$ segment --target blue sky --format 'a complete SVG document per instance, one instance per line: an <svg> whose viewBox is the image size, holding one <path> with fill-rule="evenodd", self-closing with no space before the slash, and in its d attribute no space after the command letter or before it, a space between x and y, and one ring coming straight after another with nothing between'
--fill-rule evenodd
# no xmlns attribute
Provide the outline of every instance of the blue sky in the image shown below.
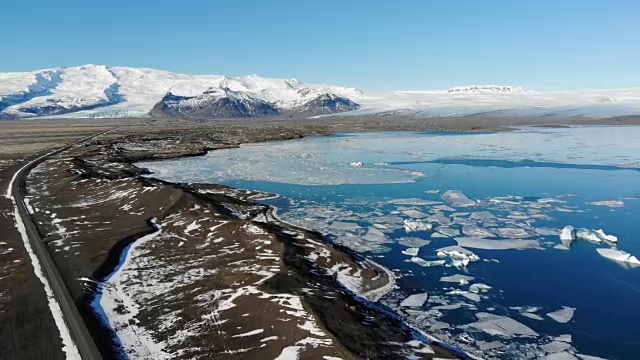
<svg viewBox="0 0 640 360"><path fill-rule="evenodd" d="M543 0L533 1L505 0L323 1L289 0L177 1L113 0L107 1L6 1L0 10L0 32L3 36L0 58L0 71L26 71L49 67L78 65L87 63L156 68L185 73L238 75L257 74L264 76L294 78L304 82L339 84L371 90L436 89L472 84L518 85L533 89L578 89L640 86L640 1L634 0Z"/></svg>

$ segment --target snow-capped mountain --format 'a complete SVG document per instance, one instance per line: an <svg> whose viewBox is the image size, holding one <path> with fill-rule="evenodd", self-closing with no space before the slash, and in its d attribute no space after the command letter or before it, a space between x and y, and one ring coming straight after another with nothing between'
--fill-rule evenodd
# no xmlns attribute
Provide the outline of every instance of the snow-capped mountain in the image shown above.
<svg viewBox="0 0 640 360"><path fill-rule="evenodd" d="M553 116L560 117L575 116L604 117L640 114L640 88L573 91L535 91L513 86L481 85L457 87L446 90L428 91L366 92L347 87L301 83L294 79L265 78L254 75L239 77L229 77L217 75L187 75L158 70L97 65L86 65L76 67L58 68L22 73L0 73L0 119L23 118L42 116L53 117L176 117L201 118L275 117L291 118L385 114L385 116L407 117L454 116L477 114L496 116Z"/></svg>
<svg viewBox="0 0 640 360"><path fill-rule="evenodd" d="M224 117L278 116L284 114L297 115L297 108L306 113L319 98L340 99L340 102L351 106L325 106L311 112L321 114L358 109L352 100L362 96L359 90L337 86L302 84L295 80L263 78L255 75L243 77L231 77L212 75L186 75L157 70L96 65L50 69L26 73L0 73L0 118L16 118L59 115L78 117L132 117L149 116Z"/></svg>

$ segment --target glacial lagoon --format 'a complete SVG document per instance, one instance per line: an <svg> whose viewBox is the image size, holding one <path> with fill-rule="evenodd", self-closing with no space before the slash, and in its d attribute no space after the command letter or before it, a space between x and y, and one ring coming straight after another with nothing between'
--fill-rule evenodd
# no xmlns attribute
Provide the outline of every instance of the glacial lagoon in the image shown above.
<svg viewBox="0 0 640 360"><path fill-rule="evenodd" d="M279 194L278 198L263 201L275 207L283 219L315 230L394 271L398 286L379 301L395 310L410 324L446 342L488 358L537 358L588 359L592 356L609 359L636 359L640 350L640 264L635 256L640 256L640 127L587 126L566 128L527 128L495 133L406 132L359 133L244 145L237 149L216 150L203 157L139 164L153 171L155 176L168 181L218 183Z"/></svg>

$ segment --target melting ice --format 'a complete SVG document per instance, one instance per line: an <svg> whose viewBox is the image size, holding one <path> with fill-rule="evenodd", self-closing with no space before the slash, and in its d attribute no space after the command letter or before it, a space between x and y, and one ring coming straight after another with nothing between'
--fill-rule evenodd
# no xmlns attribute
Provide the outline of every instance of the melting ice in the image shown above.
<svg viewBox="0 0 640 360"><path fill-rule="evenodd" d="M220 183L281 194L279 198L267 201L287 220L322 232L332 239L395 271L398 288L379 301L395 309L409 324L442 340L488 358L590 358L586 354L603 358L634 359L640 329L629 314L635 311L640 300L639 240L634 226L640 216L640 127L596 127L556 129L530 128L511 132L466 134L430 132L346 134L329 137L245 145L238 149L213 151L205 157L141 164L169 181ZM601 298L604 291L614 304Z"/></svg>

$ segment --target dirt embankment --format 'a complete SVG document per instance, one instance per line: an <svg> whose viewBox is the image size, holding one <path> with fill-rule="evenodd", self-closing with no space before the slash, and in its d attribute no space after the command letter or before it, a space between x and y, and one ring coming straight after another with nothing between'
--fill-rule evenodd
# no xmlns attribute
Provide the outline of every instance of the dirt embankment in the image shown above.
<svg viewBox="0 0 640 360"><path fill-rule="evenodd" d="M240 353L247 359L275 358L283 354L297 353L301 359L332 358L391 358L415 355L421 358L458 358L440 345L413 341L413 331L385 310L356 298L338 280L363 293L388 281L386 273L361 261L355 254L329 243L319 234L280 222L269 215L269 208L252 200L268 195L216 185L173 184L139 176L144 172L131 164L137 161L165 159L202 154L209 150L229 147L248 142L289 139L332 133L328 126L235 126L234 125L163 131L146 134L114 133L110 137L74 148L36 168L29 180L30 200L41 232L68 285L106 353L127 352L130 357L153 356L158 354L139 352L150 344L177 358L231 358ZM97 305L109 314L111 325L106 327ZM115 341L111 327L116 329L120 341Z"/></svg>

